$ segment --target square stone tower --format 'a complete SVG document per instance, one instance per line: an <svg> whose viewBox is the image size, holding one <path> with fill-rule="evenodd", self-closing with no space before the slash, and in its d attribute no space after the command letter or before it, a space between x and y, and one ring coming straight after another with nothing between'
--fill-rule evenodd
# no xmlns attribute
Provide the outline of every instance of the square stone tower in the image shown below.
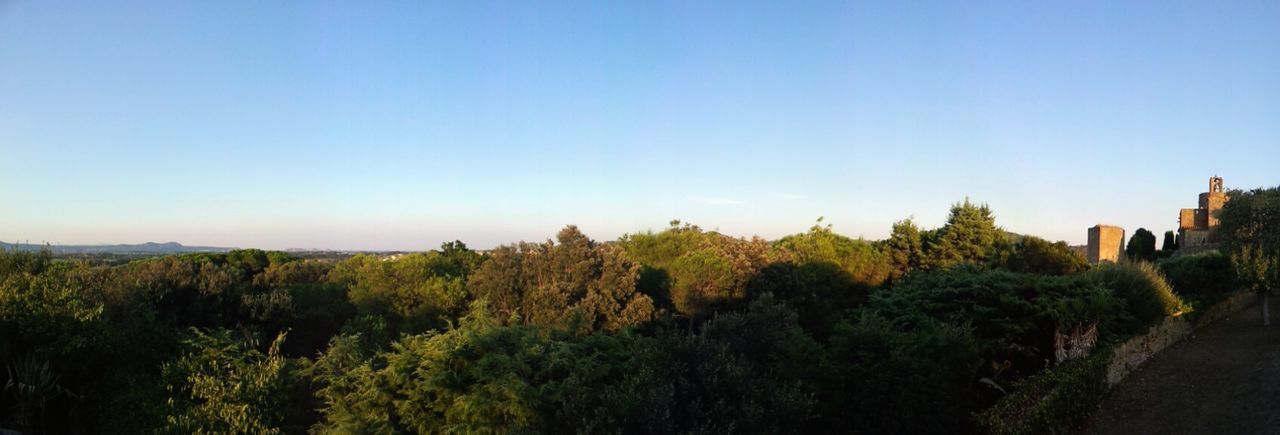
<svg viewBox="0 0 1280 435"><path fill-rule="evenodd" d="M1216 231L1219 221L1219 213L1229 198L1224 191L1223 178L1214 175L1209 181L1209 190L1199 194L1198 208L1187 208L1181 209L1179 215L1180 249L1189 247L1193 248L1203 246L1210 247L1218 241Z"/></svg>
<svg viewBox="0 0 1280 435"><path fill-rule="evenodd" d="M1086 252L1087 260L1094 265L1103 261L1118 262L1123 256L1125 233L1123 228L1107 225L1099 224L1088 229L1088 244Z"/></svg>

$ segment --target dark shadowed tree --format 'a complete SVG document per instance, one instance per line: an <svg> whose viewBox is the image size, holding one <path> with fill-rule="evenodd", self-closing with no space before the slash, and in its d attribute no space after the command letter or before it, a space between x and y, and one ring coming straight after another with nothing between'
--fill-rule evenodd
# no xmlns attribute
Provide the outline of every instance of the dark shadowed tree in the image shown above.
<svg viewBox="0 0 1280 435"><path fill-rule="evenodd" d="M1156 248L1156 237L1152 232L1143 228L1138 228L1134 233L1127 245L1125 252L1129 260L1136 261L1155 261Z"/></svg>
<svg viewBox="0 0 1280 435"><path fill-rule="evenodd" d="M1166 231L1163 237L1162 245L1161 245L1160 251L1170 252L1178 249L1175 233L1172 231Z"/></svg>
<svg viewBox="0 0 1280 435"><path fill-rule="evenodd" d="M1088 270L1089 266L1085 258L1062 241L1052 243L1038 237L1030 236L1024 236L1018 241L1010 244L1008 252L996 261L996 266L1012 271L1048 275L1067 275Z"/></svg>

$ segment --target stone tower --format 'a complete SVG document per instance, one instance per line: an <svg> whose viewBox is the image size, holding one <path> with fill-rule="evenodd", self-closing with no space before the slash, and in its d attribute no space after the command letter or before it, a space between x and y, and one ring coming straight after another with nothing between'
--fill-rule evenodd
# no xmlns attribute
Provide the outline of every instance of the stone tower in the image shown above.
<svg viewBox="0 0 1280 435"><path fill-rule="evenodd" d="M1123 255L1125 235L1125 230L1119 227L1099 224L1088 229L1088 243L1086 253L1087 260L1094 265L1103 261L1118 262Z"/></svg>
<svg viewBox="0 0 1280 435"><path fill-rule="evenodd" d="M1180 248L1192 247L1211 246L1217 243L1216 229L1219 222L1219 213L1228 199L1224 189L1223 178L1214 176L1209 179L1209 190L1199 194L1198 208L1185 208L1180 210L1179 219L1179 242Z"/></svg>

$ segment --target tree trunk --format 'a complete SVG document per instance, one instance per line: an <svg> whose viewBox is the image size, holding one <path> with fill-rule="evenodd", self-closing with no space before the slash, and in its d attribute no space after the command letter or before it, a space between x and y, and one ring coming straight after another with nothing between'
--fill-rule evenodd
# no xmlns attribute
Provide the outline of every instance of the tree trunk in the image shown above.
<svg viewBox="0 0 1280 435"><path fill-rule="evenodd" d="M1266 292L1261 293L1262 302L1261 307L1262 313L1263 326L1270 326L1269 315L1269 294L1270 293Z"/></svg>

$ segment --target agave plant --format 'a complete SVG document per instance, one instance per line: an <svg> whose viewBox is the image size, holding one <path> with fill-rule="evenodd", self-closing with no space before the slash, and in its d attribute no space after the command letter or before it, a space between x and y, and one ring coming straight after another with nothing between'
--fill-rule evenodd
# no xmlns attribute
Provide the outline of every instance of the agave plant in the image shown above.
<svg viewBox="0 0 1280 435"><path fill-rule="evenodd" d="M38 413L42 416L46 403L64 393L59 383L59 377L51 370L47 361L37 362L33 357L10 364L6 369L8 378L4 388L6 394L13 398L16 405L15 423L22 427L29 427L32 422L32 417Z"/></svg>

